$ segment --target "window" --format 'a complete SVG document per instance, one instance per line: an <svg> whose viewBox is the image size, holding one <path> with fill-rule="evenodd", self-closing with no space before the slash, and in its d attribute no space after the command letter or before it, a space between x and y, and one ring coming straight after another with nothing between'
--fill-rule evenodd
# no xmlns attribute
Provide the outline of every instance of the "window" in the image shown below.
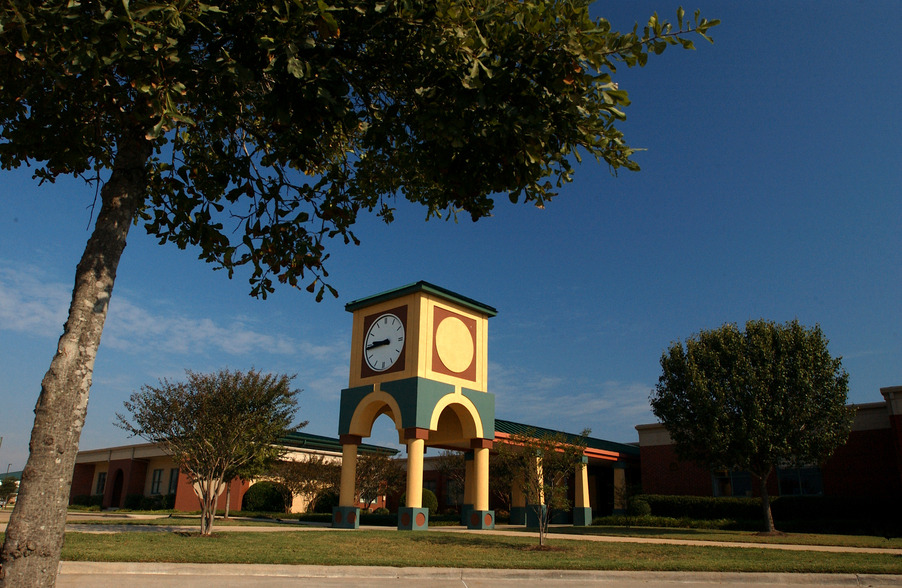
<svg viewBox="0 0 902 588"><path fill-rule="evenodd" d="M153 472L152 477L150 493L153 495L160 494L160 490L162 478L163 470L161 469L155 469Z"/></svg>
<svg viewBox="0 0 902 588"><path fill-rule="evenodd" d="M95 494L103 494L105 489L105 485L107 474L107 472L100 472L97 477L97 480Z"/></svg>
<svg viewBox="0 0 902 588"><path fill-rule="evenodd" d="M744 471L720 471L713 474L714 482L714 496L722 496L743 497L752 495L752 486L751 473Z"/></svg>
<svg viewBox="0 0 902 588"><path fill-rule="evenodd" d="M777 468L777 475L780 495L799 495L806 496L823 494L823 483L820 468L808 466L807 467L789 468Z"/></svg>
<svg viewBox="0 0 902 588"><path fill-rule="evenodd" d="M176 494L177 490L179 469L177 468L171 468L170 471L168 491L167 494Z"/></svg>

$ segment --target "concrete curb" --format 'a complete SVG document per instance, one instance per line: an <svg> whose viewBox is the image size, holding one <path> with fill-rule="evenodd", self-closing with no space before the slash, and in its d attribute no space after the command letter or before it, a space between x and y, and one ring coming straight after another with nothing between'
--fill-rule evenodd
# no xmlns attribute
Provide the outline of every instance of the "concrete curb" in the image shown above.
<svg viewBox="0 0 902 588"><path fill-rule="evenodd" d="M294 579L324 579L328 578L401 580L422 581L458 580L465 583L480 580L518 580L534 582L553 580L615 584L626 581L642 581L651 585L692 583L717 585L818 586L840 587L849 586L866 586L879 587L902 586L902 575L852 574L733 573L721 572L642 572L447 568L404 568L380 566L321 566L299 565L219 564L60 562L59 576L78 576L93 575L118 576L123 583L132 575L154 576L238 577L247 578L260 577Z"/></svg>

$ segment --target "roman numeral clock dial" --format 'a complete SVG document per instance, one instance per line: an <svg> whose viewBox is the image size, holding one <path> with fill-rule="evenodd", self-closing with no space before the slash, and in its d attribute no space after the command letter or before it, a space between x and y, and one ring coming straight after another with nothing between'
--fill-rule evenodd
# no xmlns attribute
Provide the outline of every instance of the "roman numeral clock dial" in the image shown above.
<svg viewBox="0 0 902 588"><path fill-rule="evenodd" d="M370 326L364 339L364 357L369 368L376 372L382 372L392 367L399 359L403 350L405 339L405 333L404 324L399 317L391 313L387 313L378 317Z"/></svg>

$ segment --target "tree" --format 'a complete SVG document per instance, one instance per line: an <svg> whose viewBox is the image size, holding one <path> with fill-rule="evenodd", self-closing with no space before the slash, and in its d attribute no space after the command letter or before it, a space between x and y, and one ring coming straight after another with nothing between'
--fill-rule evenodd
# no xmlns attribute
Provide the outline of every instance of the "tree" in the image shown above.
<svg viewBox="0 0 902 588"><path fill-rule="evenodd" d="M319 496L325 491L338 487L340 483L340 466L338 462L321 454L307 454L301 459L288 459L277 462L270 472L271 476L287 487L293 495L297 495L305 498L308 505L308 511L312 511Z"/></svg>
<svg viewBox="0 0 902 588"><path fill-rule="evenodd" d="M357 500L365 505L366 511L381 496L389 495L403 488L406 480L406 470L397 460L380 453L370 453L362 456L357 463L355 484L356 488Z"/></svg>
<svg viewBox="0 0 902 588"><path fill-rule="evenodd" d="M292 376L263 374L254 370L245 373L222 370L215 374L199 374L187 371L187 382L175 384L163 379L158 387L145 386L124 403L132 419L117 413L119 426L132 434L157 444L171 456L193 485L201 507L201 535L211 535L217 499L230 479L226 477L246 465L276 460L287 450L277 442L287 432L297 430L307 423L291 426L297 408L296 395L300 392L290 387Z"/></svg>
<svg viewBox="0 0 902 588"><path fill-rule="evenodd" d="M5 504L12 495L16 494L18 487L18 480L12 476L6 476L0 482L0 500Z"/></svg>
<svg viewBox="0 0 902 588"><path fill-rule="evenodd" d="M437 457L435 463L441 479L446 481L446 486L447 490L444 497L445 506L458 505L462 503L466 481L466 463L464 453L457 450L442 450ZM490 476L490 483L495 481L495 475Z"/></svg>
<svg viewBox="0 0 902 588"><path fill-rule="evenodd" d="M9 0L0 6L0 167L34 166L37 180L52 181L63 174L82 177L99 189L100 210L76 273L68 319L41 388L19 503L10 521L2 551L0 585L52 585L62 543L68 491L87 406L94 363L120 259L131 224L138 222L162 243L170 242L229 272L248 266L253 294L266 297L275 280L322 295L327 289L326 242L334 238L357 243L352 227L359 213L373 213L390 223L396 196L425 206L428 216L469 214L474 220L492 214L495 194L543 207L572 176L572 161L586 154L616 169L638 170L618 125L630 100L611 78L618 65L639 66L671 44L692 48L687 32L706 36L714 22L678 11L676 28L653 15L643 29L619 34L605 21L590 19L587 0L478 0L466 4L452 0L289 2L282 0L233 0L227 4L157 0L110 2L103 0Z"/></svg>
<svg viewBox="0 0 902 588"><path fill-rule="evenodd" d="M775 532L766 483L775 467L796 464L820 464L845 442L851 429L852 415L846 406L848 378L839 358L830 357L826 340L819 326L807 328L794 321L779 325L762 319L746 322L744 332L733 324L702 332L682 343L673 343L661 356L662 375L650 399L652 411L668 429L679 457L698 461L713 469L737 469L751 472L759 481L765 532Z"/></svg>
<svg viewBox="0 0 902 588"><path fill-rule="evenodd" d="M581 463L586 447L586 438L591 431L586 428L578 437L552 432L536 432L510 436L509 441L498 445L498 453L495 461L501 468L511 472L513 483L518 484L526 499L528 508L532 508L538 520L539 542L540 549L545 546L548 527L554 510L568 510L571 506L568 497L568 481L575 473L577 465Z"/></svg>

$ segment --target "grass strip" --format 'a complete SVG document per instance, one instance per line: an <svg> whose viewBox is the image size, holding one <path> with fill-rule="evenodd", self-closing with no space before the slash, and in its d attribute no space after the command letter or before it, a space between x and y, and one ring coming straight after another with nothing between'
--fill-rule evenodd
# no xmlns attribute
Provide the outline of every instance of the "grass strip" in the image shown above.
<svg viewBox="0 0 902 588"><path fill-rule="evenodd" d="M549 551L537 551L534 537L507 537L461 533L374 531L367 530L345 531L334 530L275 533L228 532L204 538L194 533L124 533L99 535L67 532L62 559L74 561L107 561L321 565L373 565L407 567L452 567L526 569L689 571L902 574L902 556L889 554L830 553L747 548L610 543L570 540L554 537Z"/></svg>
<svg viewBox="0 0 902 588"><path fill-rule="evenodd" d="M551 528L550 532L557 535L593 535L707 541L750 543L828 546L897 549L902 549L902 538L890 538L861 535L846 535L795 533L788 533L781 535L763 535L756 532L746 531L703 529L689 529L642 527L596 526L584 527L561 526Z"/></svg>

